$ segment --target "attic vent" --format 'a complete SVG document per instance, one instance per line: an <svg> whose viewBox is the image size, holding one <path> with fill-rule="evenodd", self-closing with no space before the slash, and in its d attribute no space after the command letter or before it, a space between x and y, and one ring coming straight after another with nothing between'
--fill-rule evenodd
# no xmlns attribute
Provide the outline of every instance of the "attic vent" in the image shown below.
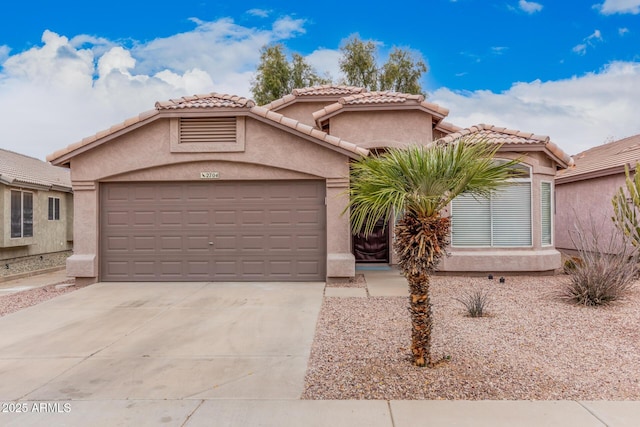
<svg viewBox="0 0 640 427"><path fill-rule="evenodd" d="M236 117L209 117L207 118L181 118L179 132L180 143L235 143L237 135Z"/></svg>

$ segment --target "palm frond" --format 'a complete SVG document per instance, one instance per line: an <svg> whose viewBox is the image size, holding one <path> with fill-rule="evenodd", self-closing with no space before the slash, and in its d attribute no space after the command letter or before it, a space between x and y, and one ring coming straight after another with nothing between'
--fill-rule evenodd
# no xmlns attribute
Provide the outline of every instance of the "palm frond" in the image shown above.
<svg viewBox="0 0 640 427"><path fill-rule="evenodd" d="M391 149L380 156L363 158L351 164L351 174L349 194L350 198L348 206L353 232L371 233L376 222L381 218L389 217L393 211L400 212L411 212L420 217L431 217L437 215L443 209L458 195L465 192L477 197L487 197L494 191L506 184L508 179L514 177L513 166L517 160L497 164L493 159L500 146L483 141L477 142L461 140L453 144L434 143L427 146L413 146L402 149Z"/></svg>

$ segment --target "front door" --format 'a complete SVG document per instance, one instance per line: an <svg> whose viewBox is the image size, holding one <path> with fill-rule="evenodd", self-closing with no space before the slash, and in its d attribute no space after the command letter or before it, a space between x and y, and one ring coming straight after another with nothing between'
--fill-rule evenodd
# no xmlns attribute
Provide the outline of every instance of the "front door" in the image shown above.
<svg viewBox="0 0 640 427"><path fill-rule="evenodd" d="M376 224L372 233L366 236L362 234L353 235L353 251L355 256L356 262L365 263L389 263L389 224L385 224L385 220L381 219Z"/></svg>

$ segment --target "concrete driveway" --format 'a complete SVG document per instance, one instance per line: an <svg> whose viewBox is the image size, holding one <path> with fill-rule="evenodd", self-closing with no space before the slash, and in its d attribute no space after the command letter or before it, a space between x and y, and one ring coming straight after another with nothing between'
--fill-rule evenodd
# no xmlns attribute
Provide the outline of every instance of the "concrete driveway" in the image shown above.
<svg viewBox="0 0 640 427"><path fill-rule="evenodd" d="M1 318L0 329L0 401L93 401L187 399L298 399L303 389L305 372L325 283L100 283Z"/></svg>

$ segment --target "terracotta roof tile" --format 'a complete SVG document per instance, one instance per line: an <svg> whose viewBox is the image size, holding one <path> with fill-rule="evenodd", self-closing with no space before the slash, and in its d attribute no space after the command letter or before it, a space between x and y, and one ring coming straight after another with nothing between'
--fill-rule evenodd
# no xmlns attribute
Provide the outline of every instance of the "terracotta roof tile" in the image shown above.
<svg viewBox="0 0 640 427"><path fill-rule="evenodd" d="M294 89L291 93L295 96L329 96L338 95L342 96L361 93L365 91L365 89L361 87L342 85L329 85L321 85L303 88Z"/></svg>
<svg viewBox="0 0 640 427"><path fill-rule="evenodd" d="M479 141L483 140L492 143L504 145L541 145L561 161L564 167L569 167L573 166L574 162L573 158L560 149L556 144L552 142L548 136L542 136L511 129L484 124L479 124L450 134L438 140L445 143L450 143L464 137L471 142Z"/></svg>
<svg viewBox="0 0 640 427"><path fill-rule="evenodd" d="M292 94L288 94L283 97L262 106L270 110L277 110L302 98L307 99L320 98L327 99L328 97L330 102L332 97L335 100L341 97L364 92L364 88L360 87L341 85L320 85L316 86L293 89Z"/></svg>
<svg viewBox="0 0 640 427"><path fill-rule="evenodd" d="M213 93L210 94L187 96L180 98L156 102L155 107L158 110L194 108L250 108L256 105L253 100L233 95Z"/></svg>
<svg viewBox="0 0 640 427"><path fill-rule="evenodd" d="M117 131L124 130L158 114L163 110L168 110L192 108L247 108L252 113L258 116L296 130L313 137L339 147L339 141L327 141L325 132L316 133L312 127L263 107L255 106L254 102L245 98L231 95L211 94L207 95L197 95L156 103L156 109L144 112L135 117L127 119L123 123L115 125L108 129L86 138L79 142L70 145L47 156L48 161L54 161L84 146L88 145ZM354 146L347 150L356 154L365 156L369 153L366 149Z"/></svg>
<svg viewBox="0 0 640 427"><path fill-rule="evenodd" d="M579 177L582 175L590 175L613 168L623 169L625 165L629 165L632 170L638 161L640 163L640 134L636 135L594 147L573 156L575 160L575 167L561 172L557 177L563 179L568 178Z"/></svg>
<svg viewBox="0 0 640 427"><path fill-rule="evenodd" d="M431 114L440 120L449 114L449 110L438 105L426 101L423 95L399 93L390 91L377 91L375 92L363 92L341 98L335 103L327 106L320 110L313 113L314 120L319 121L325 117L338 111L346 106L369 106L373 108L377 108L381 106L398 105L404 105L420 107L427 110Z"/></svg>
<svg viewBox="0 0 640 427"><path fill-rule="evenodd" d="M318 129L298 121L286 117L281 114L269 110L264 107L258 106L254 106L250 111L256 115L275 122L294 130L298 131L304 134L361 156L365 156L369 155L369 150L347 142L337 137L328 134Z"/></svg>
<svg viewBox="0 0 640 427"><path fill-rule="evenodd" d="M51 165L38 159L6 150L0 148L0 181L6 184L18 186L22 185L53 188L63 191L71 191L72 188L69 169L64 168Z"/></svg>

